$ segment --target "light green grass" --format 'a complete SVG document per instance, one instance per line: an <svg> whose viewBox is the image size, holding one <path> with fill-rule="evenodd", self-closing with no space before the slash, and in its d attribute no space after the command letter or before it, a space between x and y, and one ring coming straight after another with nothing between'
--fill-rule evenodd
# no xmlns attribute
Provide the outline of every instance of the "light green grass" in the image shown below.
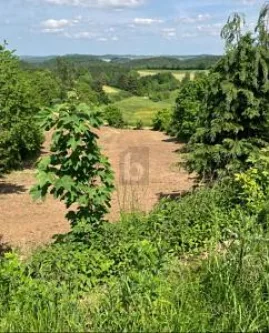
<svg viewBox="0 0 269 333"><path fill-rule="evenodd" d="M144 126L152 126L152 121L156 113L160 110L171 108L175 104L175 100L178 93L177 91L173 91L170 96L168 100L158 102L154 102L146 97L142 97L134 96L115 103L112 105L119 108L123 112L124 121L131 125L135 125L138 120L142 120Z"/></svg>
<svg viewBox="0 0 269 333"><path fill-rule="evenodd" d="M107 94L117 94L121 92L121 90L111 86L105 85L103 87L103 91Z"/></svg>
<svg viewBox="0 0 269 333"><path fill-rule="evenodd" d="M207 72L208 71L200 70L161 70L139 70L138 72L141 77L150 76L157 75L155 74L162 73L166 73L164 72L172 73L177 80L182 81L185 76L186 73L190 73L192 81L194 79L195 75L195 73L203 72Z"/></svg>

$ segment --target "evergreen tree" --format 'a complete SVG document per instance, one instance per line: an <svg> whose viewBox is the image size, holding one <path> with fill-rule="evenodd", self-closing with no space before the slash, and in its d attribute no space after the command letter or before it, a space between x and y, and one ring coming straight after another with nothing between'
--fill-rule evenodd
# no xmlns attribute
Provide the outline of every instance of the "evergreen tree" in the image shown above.
<svg viewBox="0 0 269 333"><path fill-rule="evenodd" d="M249 32L242 34L242 27L244 20L237 14L230 18L222 32L222 36L226 41L226 54L211 71L207 96L198 120L198 128L192 137L188 146L187 168L191 171L196 171L202 178L213 179L221 175L247 168L247 161L250 154L268 145L269 139L269 70L268 31L266 25L269 9L269 5L265 5L261 12L256 29L257 34L253 35Z"/></svg>

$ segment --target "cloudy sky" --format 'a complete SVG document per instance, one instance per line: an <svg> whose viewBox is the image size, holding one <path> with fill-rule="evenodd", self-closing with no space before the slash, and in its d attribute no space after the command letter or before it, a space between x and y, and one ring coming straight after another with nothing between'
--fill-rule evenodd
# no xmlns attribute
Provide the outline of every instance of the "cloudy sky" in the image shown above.
<svg viewBox="0 0 269 333"><path fill-rule="evenodd" d="M19 55L43 55L76 53L91 54L104 54L108 53L119 54L178 54L182 55L207 53L218 54L223 51L223 44L219 37L220 30L230 13L237 11L245 13L250 27L254 24L261 6L265 0L0 0L0 15L1 39L9 42L10 48L15 49Z"/></svg>

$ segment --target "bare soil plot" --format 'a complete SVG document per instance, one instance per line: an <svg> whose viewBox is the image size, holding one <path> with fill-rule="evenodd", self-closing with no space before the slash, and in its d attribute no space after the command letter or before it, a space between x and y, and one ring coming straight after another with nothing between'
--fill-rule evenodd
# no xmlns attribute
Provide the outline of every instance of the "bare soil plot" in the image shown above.
<svg viewBox="0 0 269 333"><path fill-rule="evenodd" d="M179 170L177 165L180 157L176 152L181 146L164 134L147 130L136 131L132 130L120 130L104 127L99 131L100 141L105 153L109 158L114 169L117 189L113 195L111 212L109 216L110 221L117 221L121 212L133 210L149 211L160 198L169 195L173 196L187 190L191 187L191 180L186 172ZM34 169L26 169L22 171L14 172L0 180L0 235L3 235L3 241L24 248L30 248L37 245L49 242L54 234L63 233L69 230L68 222L64 218L65 212L64 205L50 197L43 203L33 203L28 191L35 182L34 175ZM49 142L49 136L43 149L46 154Z"/></svg>

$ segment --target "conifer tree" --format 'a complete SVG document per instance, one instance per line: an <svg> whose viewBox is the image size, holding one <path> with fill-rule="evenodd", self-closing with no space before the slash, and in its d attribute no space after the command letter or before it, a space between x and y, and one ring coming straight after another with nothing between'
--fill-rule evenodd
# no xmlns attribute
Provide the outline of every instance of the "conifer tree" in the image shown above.
<svg viewBox="0 0 269 333"><path fill-rule="evenodd" d="M250 154L268 145L269 138L269 49L267 24L269 9L269 4L266 4L261 10L256 29L256 34L249 32L243 34L242 29L245 20L237 14L230 18L220 34L226 40L226 54L210 72L208 90L205 94L205 100L198 121L198 128L188 144L188 151L187 166L190 171L196 171L202 179L213 179L224 174L241 170L247 167L247 161Z"/></svg>

